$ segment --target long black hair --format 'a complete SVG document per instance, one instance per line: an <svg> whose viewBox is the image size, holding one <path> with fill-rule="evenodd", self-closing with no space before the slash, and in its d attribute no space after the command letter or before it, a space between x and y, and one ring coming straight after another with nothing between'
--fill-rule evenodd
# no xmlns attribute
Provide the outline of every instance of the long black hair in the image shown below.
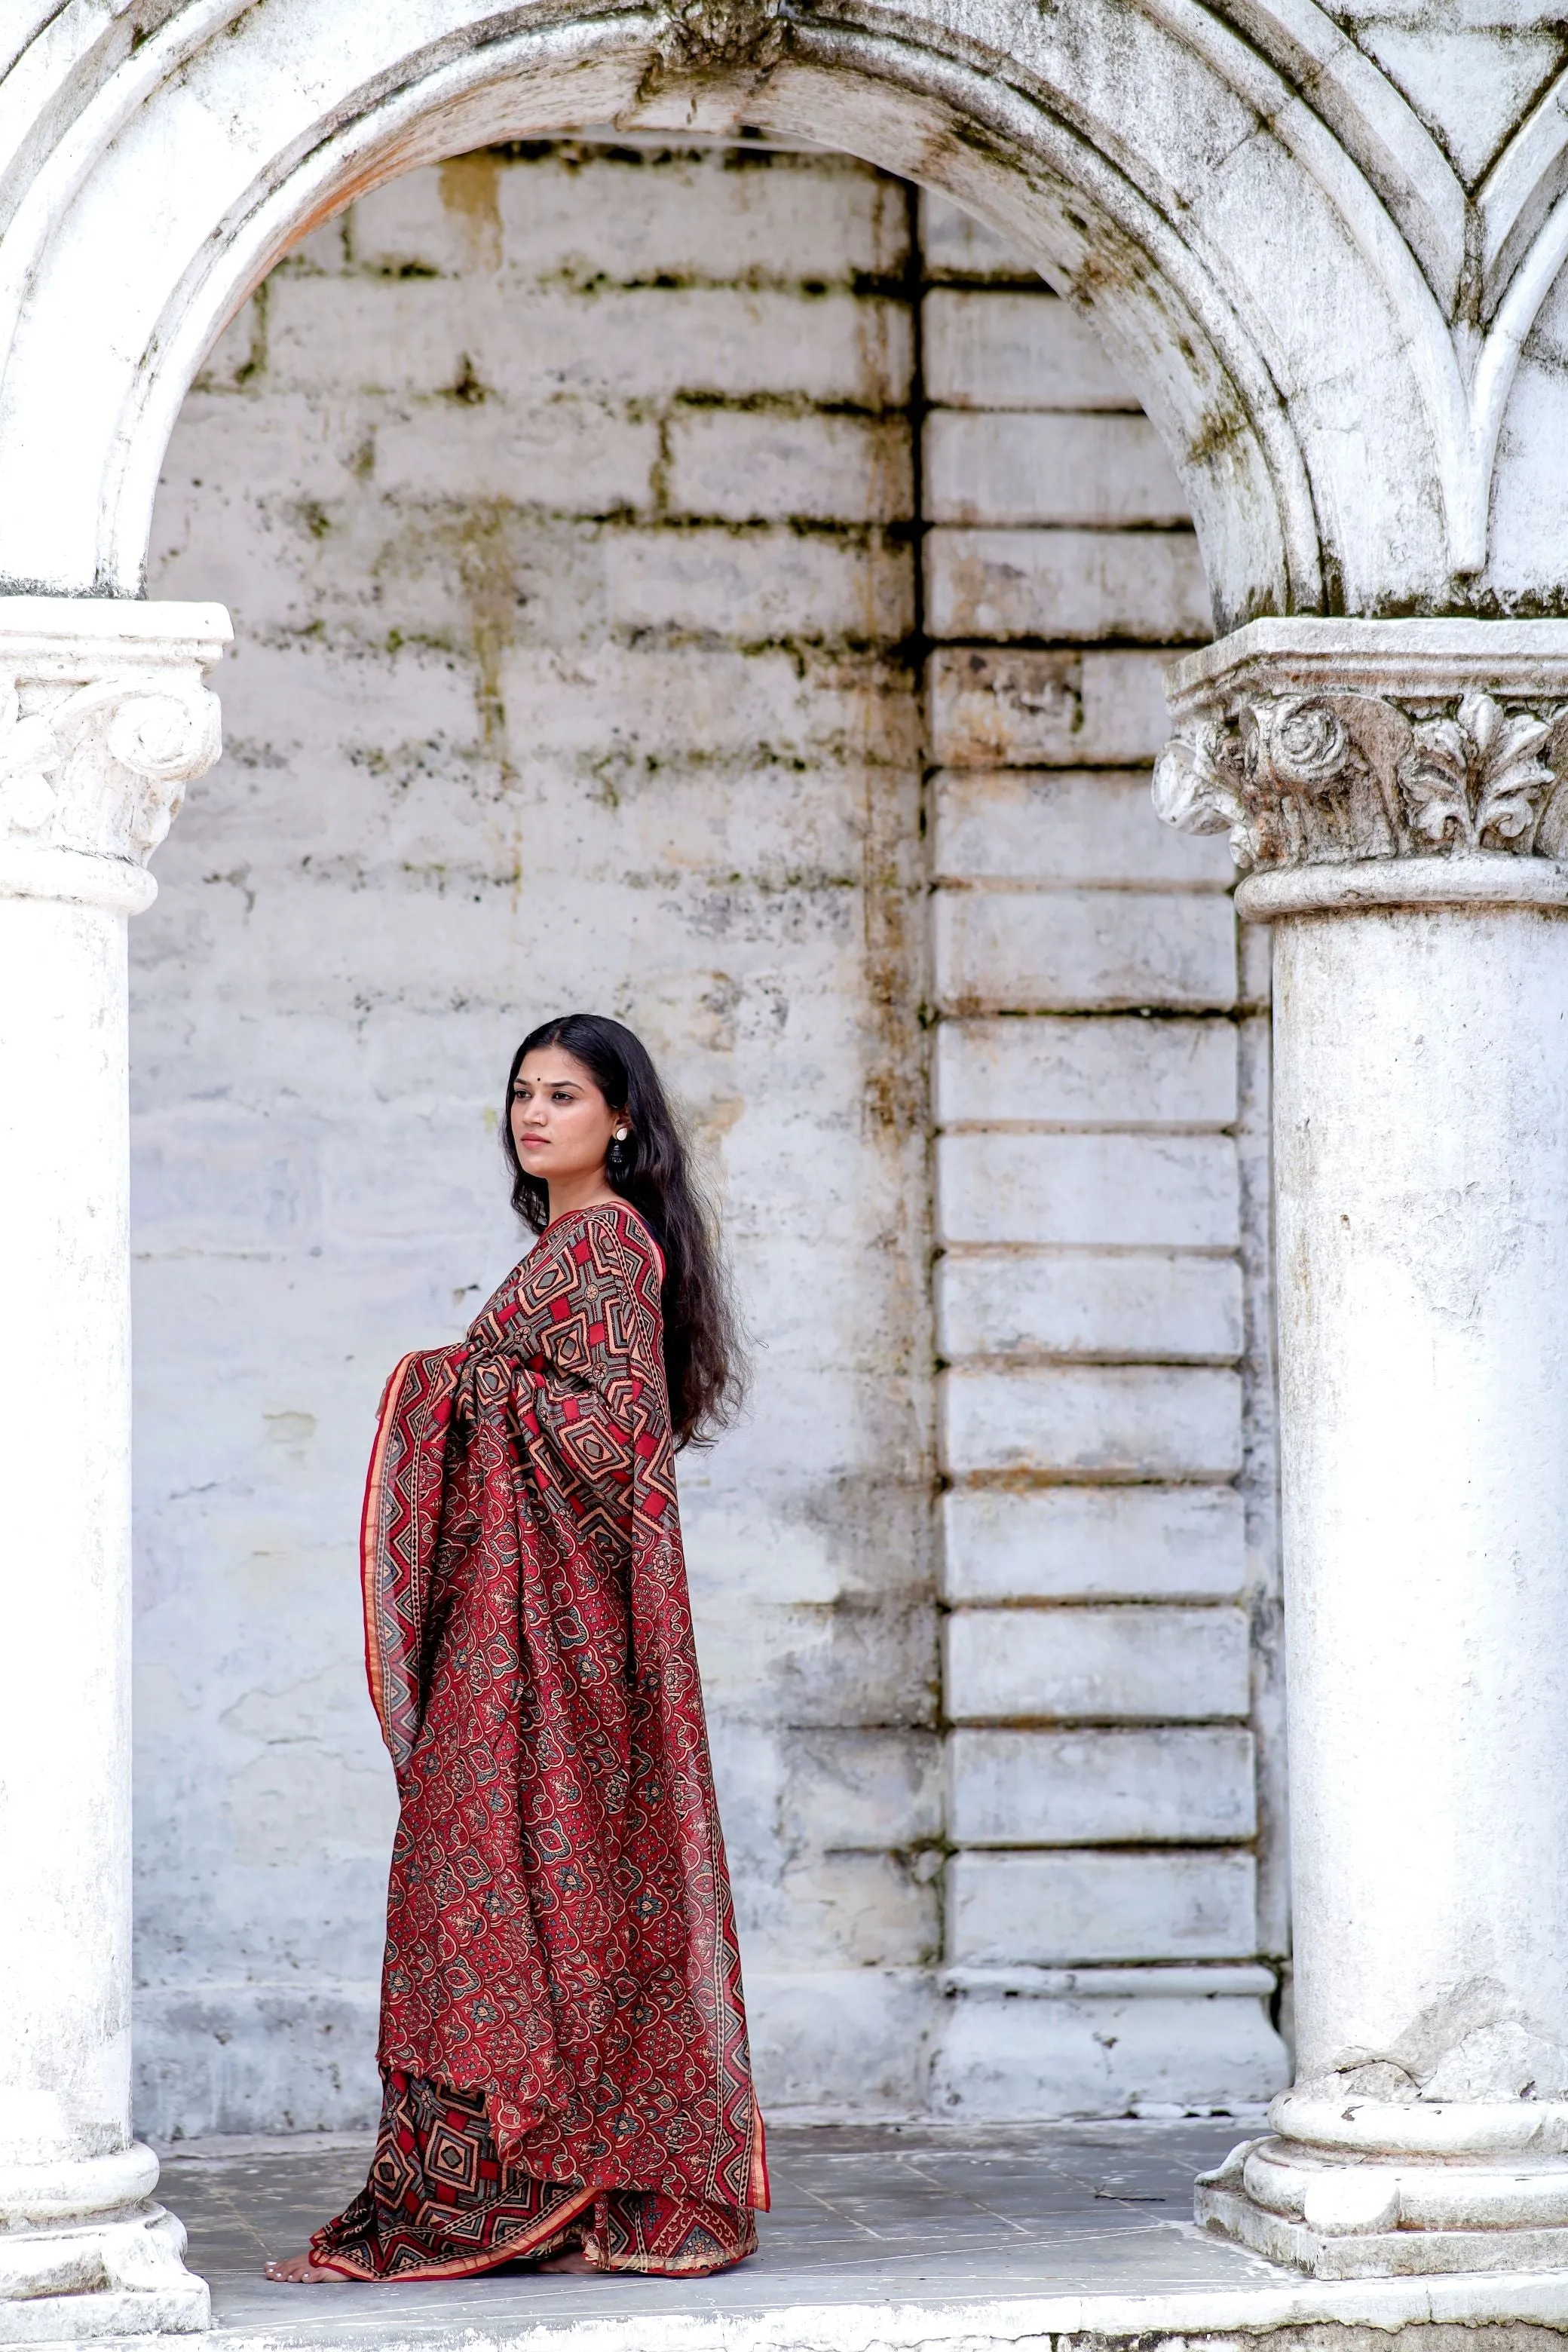
<svg viewBox="0 0 1568 2352"><path fill-rule="evenodd" d="M510 1175L512 1208L534 1232L542 1232L550 1220L548 1185L521 1166L511 1125L512 1096L521 1065L531 1052L555 1045L587 1068L613 1113L624 1114L630 1132L606 1169L606 1181L643 1218L663 1252L666 1268L662 1292L665 1366L676 1445L706 1443L735 1419L744 1392L744 1370L737 1322L717 1244L714 1213L692 1174L689 1144L646 1048L630 1029L605 1016L574 1013L542 1024L525 1037L512 1056L500 1122L500 1139Z"/></svg>

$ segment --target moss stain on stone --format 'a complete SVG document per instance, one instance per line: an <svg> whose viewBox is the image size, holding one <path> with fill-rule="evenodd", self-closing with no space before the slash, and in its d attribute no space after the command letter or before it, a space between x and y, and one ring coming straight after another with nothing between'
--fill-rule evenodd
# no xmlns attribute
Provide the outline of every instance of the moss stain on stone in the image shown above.
<svg viewBox="0 0 1568 2352"><path fill-rule="evenodd" d="M494 275L501 268L504 257L504 239L500 201L500 160L493 151L485 150L447 160L439 166L438 185L442 206L460 230L467 271Z"/></svg>

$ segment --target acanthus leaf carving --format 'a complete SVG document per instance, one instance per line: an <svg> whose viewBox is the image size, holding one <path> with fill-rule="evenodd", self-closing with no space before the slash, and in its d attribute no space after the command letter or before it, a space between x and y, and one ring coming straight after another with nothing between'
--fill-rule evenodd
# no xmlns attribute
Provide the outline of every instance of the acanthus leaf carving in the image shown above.
<svg viewBox="0 0 1568 2352"><path fill-rule="evenodd" d="M1490 696L1474 691L1462 698L1457 718L1441 717L1418 723L1403 781L1415 831L1430 843L1472 851L1493 847L1531 851L1543 803L1556 780L1550 766L1537 755L1552 731L1550 722L1526 713L1509 716Z"/></svg>
<svg viewBox="0 0 1568 2352"><path fill-rule="evenodd" d="M1554 860L1568 859L1568 706L1557 710L1541 751L1556 781L1553 791L1547 796L1536 829L1535 854Z"/></svg>
<svg viewBox="0 0 1568 2352"><path fill-rule="evenodd" d="M1237 864L1244 871L1367 859L1503 853L1558 858L1568 851L1568 706L1555 706L1547 717L1533 709L1510 709L1485 691L1469 690L1448 710L1412 712L1390 696L1326 692L1261 695L1166 746L1155 769L1155 809L1167 821L1188 832L1228 830Z"/></svg>

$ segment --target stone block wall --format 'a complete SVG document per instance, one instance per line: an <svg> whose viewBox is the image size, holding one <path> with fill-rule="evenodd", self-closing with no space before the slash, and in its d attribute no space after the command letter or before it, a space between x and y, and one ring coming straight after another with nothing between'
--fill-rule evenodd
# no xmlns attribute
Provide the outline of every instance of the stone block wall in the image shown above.
<svg viewBox="0 0 1568 2352"><path fill-rule="evenodd" d="M1159 649L1206 633L1202 572L1166 459L1075 316L966 217L849 160L753 144L726 152L562 144L466 156L366 197L283 263L229 331L188 400L167 461L151 593L226 598L239 640L223 685L228 748L159 856L162 898L135 936L140 2032L141 2122L153 2136L336 2126L367 2116L391 1786L361 1683L353 1546L370 1412L400 1349L453 1336L518 1253L494 1137L500 1087L516 1036L547 1013L593 1003L637 1025L673 1081L717 1189L757 1354L749 1422L681 1474L692 1581L764 2095L775 2106L1033 2112L1255 2097L1279 2072L1257 1956L1281 1952L1272 1669L1270 1472L1258 987L1240 982L1223 859L1154 825L1145 766L1163 727Z"/></svg>
<svg viewBox="0 0 1568 2352"><path fill-rule="evenodd" d="M1283 1949L1277 1919L1258 1920L1256 1679L1263 1690L1273 1546L1266 1378L1247 1379L1249 1333L1264 1330L1260 1225L1243 1183L1241 1071L1246 1008L1226 845L1149 826L1147 767L1165 733L1159 648L1208 635L1203 573L1177 480L1160 444L1075 314L973 223L927 205L925 565L931 722L937 1342L941 1370L947 1823L945 1947L954 2020L938 2055L933 2096L950 2111L1031 2112L1256 2097L1279 2063L1253 1955Z"/></svg>

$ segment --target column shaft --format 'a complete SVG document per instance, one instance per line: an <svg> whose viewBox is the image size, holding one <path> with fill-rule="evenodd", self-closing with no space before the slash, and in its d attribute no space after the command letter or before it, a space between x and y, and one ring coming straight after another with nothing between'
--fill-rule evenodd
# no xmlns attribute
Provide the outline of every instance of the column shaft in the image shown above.
<svg viewBox="0 0 1568 2352"><path fill-rule="evenodd" d="M131 2136L130 1387L127 918L155 896L144 866L178 809L185 786L218 752L216 702L202 683L230 634L218 607L0 597L0 1286L6 1345L0 1356L0 1493L5 1494L0 1717L0 2344L201 2329L211 2313L206 2286L183 2268L184 2227L152 2201L157 2158Z"/></svg>
<svg viewBox="0 0 1568 2352"><path fill-rule="evenodd" d="M0 1646L0 1783L5 1790L6 1835L0 1848L0 1979L5 1984L5 2033L0 2037L0 2169L112 2154L130 2143L129 1276L125 916L106 908L0 897L0 1157L5 1171L5 1217L0 1223L0 1294L5 1300L6 1347L0 1354L0 1490L5 1496L5 1641Z"/></svg>
<svg viewBox="0 0 1568 2352"><path fill-rule="evenodd" d="M1450 907L1288 918L1275 926L1277 1200L1289 1739L1299 2078L1344 2074L1383 2099L1554 2099L1568 2094L1568 915L1526 908Z"/></svg>

